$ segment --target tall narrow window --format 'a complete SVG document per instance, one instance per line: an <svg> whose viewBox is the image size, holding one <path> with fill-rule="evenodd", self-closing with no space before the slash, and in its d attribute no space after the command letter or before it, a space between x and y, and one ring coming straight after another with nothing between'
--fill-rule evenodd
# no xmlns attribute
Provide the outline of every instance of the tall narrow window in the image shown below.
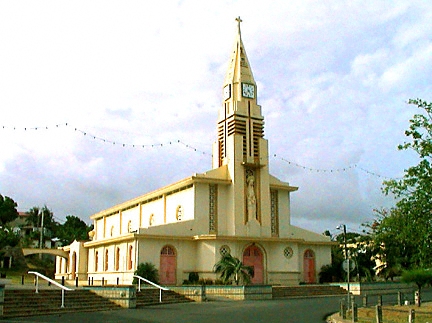
<svg viewBox="0 0 432 323"><path fill-rule="evenodd" d="M109 265L108 267L109 263L108 261L109 259L109 252L107 248L105 251L105 256L104 271L108 271Z"/></svg>
<svg viewBox="0 0 432 323"><path fill-rule="evenodd" d="M99 254L97 250L95 253L94 268L95 272L99 271L98 270Z"/></svg>
<svg viewBox="0 0 432 323"><path fill-rule="evenodd" d="M120 256L120 248L118 247L116 248L115 261L115 270L117 271L119 270Z"/></svg>
<svg viewBox="0 0 432 323"><path fill-rule="evenodd" d="M133 246L129 246L128 257L128 263L127 268L128 270L132 270L133 266Z"/></svg>

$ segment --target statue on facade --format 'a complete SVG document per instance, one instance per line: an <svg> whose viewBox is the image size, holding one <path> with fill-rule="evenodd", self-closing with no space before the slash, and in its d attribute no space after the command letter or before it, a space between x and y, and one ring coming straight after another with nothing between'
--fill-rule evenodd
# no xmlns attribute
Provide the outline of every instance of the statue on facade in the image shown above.
<svg viewBox="0 0 432 323"><path fill-rule="evenodd" d="M247 190L246 194L247 202L247 209L248 221L253 220L251 219L256 219L257 216L256 205L257 204L255 192L255 179L253 175L248 175L246 179L247 183Z"/></svg>

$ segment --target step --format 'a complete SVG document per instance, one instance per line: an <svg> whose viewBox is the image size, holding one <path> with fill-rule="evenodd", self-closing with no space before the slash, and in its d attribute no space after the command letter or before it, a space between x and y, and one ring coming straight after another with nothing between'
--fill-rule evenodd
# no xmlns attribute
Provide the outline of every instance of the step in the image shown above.
<svg viewBox="0 0 432 323"><path fill-rule="evenodd" d="M160 294L158 289L144 289L137 293L136 303L137 307L153 305L162 304L177 303L190 302L194 301L182 295L169 290L167 291L162 291L162 302L159 301Z"/></svg>
<svg viewBox="0 0 432 323"><path fill-rule="evenodd" d="M5 290L4 313L5 318L25 316L31 316L47 314L54 314L78 311L95 311L120 309L121 307L100 296L97 295L87 290L66 291L65 294L64 308L61 308L61 290L42 290L37 293L33 290L9 290Z"/></svg>

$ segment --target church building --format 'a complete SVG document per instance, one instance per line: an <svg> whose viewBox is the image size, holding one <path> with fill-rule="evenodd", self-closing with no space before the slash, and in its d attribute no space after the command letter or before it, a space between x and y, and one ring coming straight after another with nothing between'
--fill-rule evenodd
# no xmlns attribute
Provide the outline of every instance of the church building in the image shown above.
<svg viewBox="0 0 432 323"><path fill-rule="evenodd" d="M69 259L56 257L56 279L64 276L69 279L104 281L110 284L130 284L138 264L146 262L154 263L159 272L161 285L181 285L191 272L197 272L200 278L218 279L212 268L224 254L229 253L254 268L253 284L271 284L292 285L317 282L320 267L331 263L331 243L328 237L291 225L290 194L299 189L269 174L268 140L264 138L264 117L257 99L258 90L241 36L240 21L237 17L238 28L225 79L222 87L221 104L216 125L217 139L213 145L212 170L197 174L92 215L94 230L90 232L90 241L73 243L61 248L69 254Z"/></svg>

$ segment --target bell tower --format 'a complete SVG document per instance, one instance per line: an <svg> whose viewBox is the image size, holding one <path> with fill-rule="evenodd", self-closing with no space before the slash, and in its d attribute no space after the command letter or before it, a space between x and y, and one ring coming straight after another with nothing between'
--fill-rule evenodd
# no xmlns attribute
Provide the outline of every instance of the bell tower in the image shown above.
<svg viewBox="0 0 432 323"><path fill-rule="evenodd" d="M261 106L257 104L257 98L258 90L242 39L240 25L242 21L238 16L237 20L237 32L226 75L223 83L222 104L218 114L217 131L218 138L213 148L213 169L227 165L233 183L232 192L234 201L233 210L236 234L254 235L259 235L267 221L265 217L269 212L268 200L269 196L268 143L264 136L264 118L261 111ZM248 232L238 232L244 230Z"/></svg>
<svg viewBox="0 0 432 323"><path fill-rule="evenodd" d="M241 36L240 24L242 20L238 17L236 18L238 26L237 36L235 41L223 86L223 104L219 111L218 126L218 143L217 160L214 161L213 167L219 167L226 164L233 158L238 159L247 164L260 165L263 161L263 157L260 153L260 146L259 139L264 137L264 119L261 113L261 108L257 103L257 87ZM243 136L242 145L242 150L234 152L235 156L230 156L227 145L228 136L239 135Z"/></svg>

